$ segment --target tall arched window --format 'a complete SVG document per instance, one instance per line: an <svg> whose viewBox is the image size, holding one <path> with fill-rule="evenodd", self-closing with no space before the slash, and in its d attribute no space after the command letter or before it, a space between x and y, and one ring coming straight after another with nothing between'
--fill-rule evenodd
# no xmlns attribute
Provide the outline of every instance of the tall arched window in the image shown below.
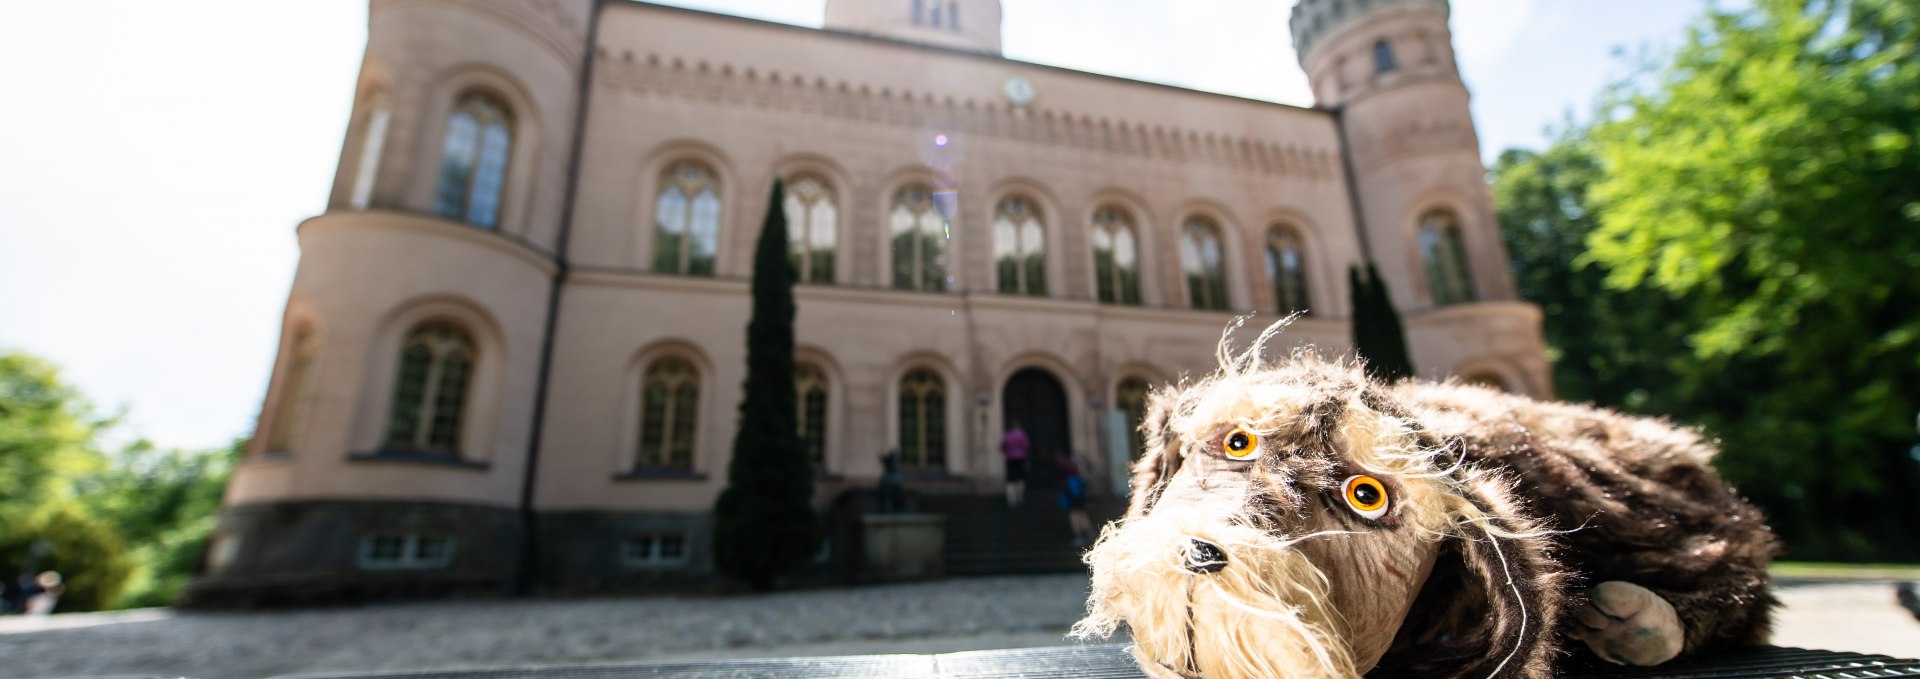
<svg viewBox="0 0 1920 679"><path fill-rule="evenodd" d="M1462 240L1460 227L1452 213L1437 209L1421 217L1419 239L1420 252L1427 274L1434 306L1440 306L1474 301L1477 297Z"/></svg>
<svg viewBox="0 0 1920 679"><path fill-rule="evenodd" d="M1107 206L1095 211L1092 220L1091 236L1095 260L1096 285L1099 301L1103 303L1137 305L1141 303L1140 295L1138 254L1133 222L1127 212L1117 207Z"/></svg>
<svg viewBox="0 0 1920 679"><path fill-rule="evenodd" d="M443 146L442 164L436 188L435 210L438 214L489 229L496 227L512 141L511 118L505 106L496 98L482 93L469 93L458 101L449 119Z"/></svg>
<svg viewBox="0 0 1920 679"><path fill-rule="evenodd" d="M1383 39L1376 42L1373 47L1373 56L1377 72L1382 73L1396 69L1397 65L1390 43Z"/></svg>
<svg viewBox="0 0 1920 679"><path fill-rule="evenodd" d="M365 120L362 142L348 204L355 209L366 209L370 204L371 195L384 145L391 112L389 95L383 90L377 90L367 96L369 112Z"/></svg>
<svg viewBox="0 0 1920 679"><path fill-rule="evenodd" d="M303 427L309 405L313 368L319 347L319 340L310 325L302 324L298 328L290 345L291 352L281 387L280 397L267 432L268 436L267 452L291 452L294 439Z"/></svg>
<svg viewBox="0 0 1920 679"><path fill-rule="evenodd" d="M942 378L933 370L922 368L910 371L902 378L899 388L899 449L901 463L907 467L938 468L945 465L945 390Z"/></svg>
<svg viewBox="0 0 1920 679"><path fill-rule="evenodd" d="M1278 225L1269 230L1265 255L1267 274L1273 288L1276 311L1282 315L1307 312L1308 308L1307 285L1304 262L1304 252L1299 237L1290 227Z"/></svg>
<svg viewBox="0 0 1920 679"><path fill-rule="evenodd" d="M937 28L942 26L943 4L941 0L931 0L931 26Z"/></svg>
<svg viewBox="0 0 1920 679"><path fill-rule="evenodd" d="M390 413L386 447L393 450L429 452L458 455L461 447L461 429L476 357L475 343L465 330L450 322L432 321L418 326L409 333L403 346Z"/></svg>
<svg viewBox="0 0 1920 679"><path fill-rule="evenodd" d="M923 185L910 185L896 192L890 218L894 288L934 292L946 290L944 249L946 244L946 220L935 205L933 192Z"/></svg>
<svg viewBox="0 0 1920 679"><path fill-rule="evenodd" d="M1130 450L1133 458L1137 460L1144 451L1144 435L1140 430L1140 425L1144 421L1147 398L1150 388L1146 381L1135 377L1129 377L1121 381L1116 387L1115 404L1125 412L1130 439Z"/></svg>
<svg viewBox="0 0 1920 679"><path fill-rule="evenodd" d="M994 223L995 243L995 258L999 293L1045 297L1047 291L1045 276L1045 235L1037 209L1025 198L1013 197L1001 201L996 210Z"/></svg>
<svg viewBox="0 0 1920 679"><path fill-rule="evenodd" d="M837 234L837 209L833 195L823 180L814 175L797 175L786 186L784 211L788 222L791 259L799 282L829 284L834 283L835 249Z"/></svg>
<svg viewBox="0 0 1920 679"><path fill-rule="evenodd" d="M912 23L915 25L920 25L924 23L924 0L911 0L911 7Z"/></svg>
<svg viewBox="0 0 1920 679"><path fill-rule="evenodd" d="M698 276L714 275L721 207L718 182L712 171L704 165L693 161L684 161L670 167L662 178L662 187L656 203L654 268L656 272Z"/></svg>
<svg viewBox="0 0 1920 679"><path fill-rule="evenodd" d="M796 366L796 387L798 399L799 431L805 447L815 469L826 469L827 407L828 385L824 372L813 364L801 363Z"/></svg>
<svg viewBox="0 0 1920 679"><path fill-rule="evenodd" d="M1217 227L1209 220L1198 216L1187 221L1183 227L1180 241L1181 259L1187 283L1190 306L1195 309L1224 310L1228 308L1222 250Z"/></svg>
<svg viewBox="0 0 1920 679"><path fill-rule="evenodd" d="M650 365L643 376L641 403L641 424L635 464L637 468L691 470L693 461L701 374L690 362L679 358L663 358Z"/></svg>

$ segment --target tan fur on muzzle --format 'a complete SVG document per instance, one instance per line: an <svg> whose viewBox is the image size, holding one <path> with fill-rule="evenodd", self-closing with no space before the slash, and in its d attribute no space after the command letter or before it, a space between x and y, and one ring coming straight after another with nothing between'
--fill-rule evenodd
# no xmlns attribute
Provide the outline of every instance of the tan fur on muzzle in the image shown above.
<svg viewBox="0 0 1920 679"><path fill-rule="evenodd" d="M1132 628L1134 653L1145 671L1161 677L1357 677L1347 646L1335 640L1328 580L1292 543L1318 536L1278 539L1201 512L1164 512L1112 525L1085 558L1094 573L1088 615L1074 627L1075 637L1105 637L1126 620L1187 621L1186 625L1166 624ZM1186 566L1187 555L1195 538L1221 547L1230 565L1214 573L1195 573Z"/></svg>

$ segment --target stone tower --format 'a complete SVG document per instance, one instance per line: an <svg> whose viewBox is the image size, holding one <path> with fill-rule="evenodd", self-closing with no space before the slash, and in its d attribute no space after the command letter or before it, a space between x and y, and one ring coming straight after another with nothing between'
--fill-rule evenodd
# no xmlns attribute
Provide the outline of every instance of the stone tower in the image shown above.
<svg viewBox="0 0 1920 679"><path fill-rule="evenodd" d="M1482 165L1467 92L1453 55L1447 0L1299 0L1290 20L1295 45L1319 107L1336 112L1340 119L1368 251L1388 281L1397 307L1405 313L1482 301L1513 300L1514 292Z"/></svg>
<svg viewBox="0 0 1920 679"><path fill-rule="evenodd" d="M827 0L825 8L825 28L956 48L1000 54L1002 9L999 0Z"/></svg>

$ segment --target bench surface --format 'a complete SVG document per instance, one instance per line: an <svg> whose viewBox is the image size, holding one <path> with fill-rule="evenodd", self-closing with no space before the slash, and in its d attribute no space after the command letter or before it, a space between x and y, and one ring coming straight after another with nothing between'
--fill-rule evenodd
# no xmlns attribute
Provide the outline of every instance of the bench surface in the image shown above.
<svg viewBox="0 0 1920 679"><path fill-rule="evenodd" d="M930 655L884 655L543 667L518 669L293 675L307 679L622 679L630 678L735 679L831 677L882 677L904 679L1133 679L1144 677L1121 643L1020 649L975 651ZM1654 668L1628 668L1572 661L1559 675L1566 679L1596 679L1604 677L1766 678L1849 679L1920 677L1920 661L1847 653L1764 646L1724 655L1695 658Z"/></svg>

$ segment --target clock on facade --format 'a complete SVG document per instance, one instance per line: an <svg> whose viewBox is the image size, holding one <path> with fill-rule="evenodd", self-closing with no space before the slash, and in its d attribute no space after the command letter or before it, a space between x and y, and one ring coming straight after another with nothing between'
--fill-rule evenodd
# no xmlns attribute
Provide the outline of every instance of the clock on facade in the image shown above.
<svg viewBox="0 0 1920 679"><path fill-rule="evenodd" d="M1019 75L1010 75L1002 82L1002 91L1007 100L1011 103L1018 106L1025 106L1031 103L1035 94L1034 86L1026 77Z"/></svg>

